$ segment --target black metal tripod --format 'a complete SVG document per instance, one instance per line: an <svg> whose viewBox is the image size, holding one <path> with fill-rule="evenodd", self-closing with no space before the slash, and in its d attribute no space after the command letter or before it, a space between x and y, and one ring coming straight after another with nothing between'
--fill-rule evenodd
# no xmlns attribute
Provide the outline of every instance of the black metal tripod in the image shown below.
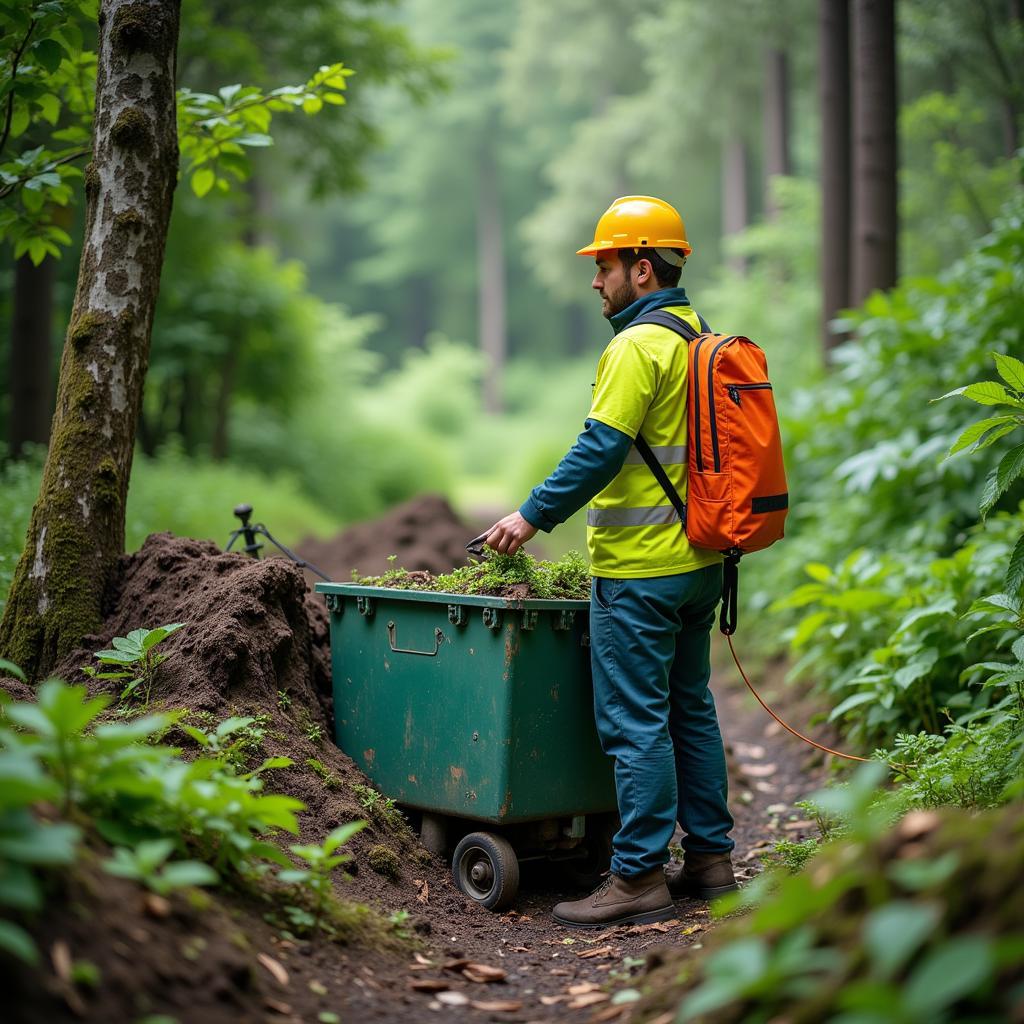
<svg viewBox="0 0 1024 1024"><path fill-rule="evenodd" d="M289 559L301 568L307 568L327 582L331 582L330 578L315 566L305 560L276 540L262 523L250 524L250 520L253 510L251 505L242 503L234 507L234 514L240 521L242 525L231 533L225 550L230 551L240 536L245 538L244 552L257 559L261 557L259 553L264 545L256 540L257 535L265 537Z"/></svg>

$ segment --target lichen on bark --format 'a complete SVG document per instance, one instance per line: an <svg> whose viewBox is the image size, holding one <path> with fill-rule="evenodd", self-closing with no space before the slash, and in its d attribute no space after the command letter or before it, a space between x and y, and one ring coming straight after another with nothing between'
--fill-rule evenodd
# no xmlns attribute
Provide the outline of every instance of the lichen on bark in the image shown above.
<svg viewBox="0 0 1024 1024"><path fill-rule="evenodd" d="M86 171L87 210L84 241L74 304L62 358L54 423L39 495L0 627L0 655L19 663L34 680L39 678L101 622L104 594L112 582L123 547L125 505L154 312L178 163L174 78L180 0L101 0L93 155Z"/></svg>

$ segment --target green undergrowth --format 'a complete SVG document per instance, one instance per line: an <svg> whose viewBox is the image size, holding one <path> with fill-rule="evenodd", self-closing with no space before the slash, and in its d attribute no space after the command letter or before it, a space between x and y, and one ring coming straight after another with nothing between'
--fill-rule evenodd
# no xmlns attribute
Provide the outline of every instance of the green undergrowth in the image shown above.
<svg viewBox="0 0 1024 1024"><path fill-rule="evenodd" d="M427 572L393 568L381 575L361 577L354 573L353 581L361 585L398 589L476 595L507 596L514 587L527 589L514 595L521 598L590 600L590 580L589 563L577 552L571 551L557 561L537 560L522 548L510 556L488 550L483 560L471 560L468 566L456 568L450 573L436 576Z"/></svg>
<svg viewBox="0 0 1024 1024"><path fill-rule="evenodd" d="M364 822L344 824L318 843L284 846L288 835L298 835L297 815L305 809L303 802L267 788L273 773L293 766L290 757L269 757L252 770L245 767L252 750L248 742L255 717L235 717L206 731L179 722L181 712L146 714L122 722L104 716L112 700L107 694L90 698L84 688L52 679L39 686L36 702L14 702L0 689L0 950L35 965L40 958L32 937L33 924L45 910L60 875L81 861L87 848L109 850L100 863L101 870L132 880L163 896L199 885L244 889L267 905L266 916L294 936L317 935L381 946L394 941L394 930L375 911L334 897L332 883L345 877L338 868L350 858L338 850ZM178 727L200 746L199 756L189 760L165 740ZM18 669L4 662L0 675L20 676Z"/></svg>
<svg viewBox="0 0 1024 1024"><path fill-rule="evenodd" d="M871 766L840 800L850 825L840 841L825 843L806 869L790 874L781 869L762 875L745 890L716 907L717 916L738 915L719 926L702 949L674 954L643 983L644 998L631 1019L642 1024L669 1010L677 1024L763 1024L784 1019L792 1024L907 1024L967 1021L989 1024L1011 1019L1024 994L1024 897L1018 883L1019 865L1024 859L1024 821L1019 803L976 815L956 810L916 811L889 825L890 808L871 807L880 778L878 766Z"/></svg>

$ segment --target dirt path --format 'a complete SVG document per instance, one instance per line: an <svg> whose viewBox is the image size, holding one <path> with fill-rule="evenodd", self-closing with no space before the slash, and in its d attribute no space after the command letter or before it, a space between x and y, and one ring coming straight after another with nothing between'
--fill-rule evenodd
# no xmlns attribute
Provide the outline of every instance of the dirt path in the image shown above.
<svg viewBox="0 0 1024 1024"><path fill-rule="evenodd" d="M427 883L427 899L416 910L432 924L419 954L400 963L350 952L335 956L328 949L314 953L312 969L346 984L345 1001L337 1010L342 1020L387 1022L451 1019L529 1022L565 1017L586 1022L628 1018L625 1005L612 1005L611 998L618 989L628 987L648 957L657 957L657 947L698 945L711 922L706 903L679 899L677 921L592 932L564 928L551 921L550 908L559 900L577 895L557 886L543 868L524 874L517 911L495 915L471 905L456 891L445 869L434 863L422 869L419 878ZM720 712L730 754L731 798L736 820L736 862L740 879L752 877L759 869L758 853L781 837L800 838L817 832L793 805L820 785L826 772L812 750L786 734L756 706L733 672L721 671L716 676ZM497 969L505 975L498 981L472 980L473 970L459 969L466 961ZM278 948L277 954L287 961L297 959L297 951Z"/></svg>

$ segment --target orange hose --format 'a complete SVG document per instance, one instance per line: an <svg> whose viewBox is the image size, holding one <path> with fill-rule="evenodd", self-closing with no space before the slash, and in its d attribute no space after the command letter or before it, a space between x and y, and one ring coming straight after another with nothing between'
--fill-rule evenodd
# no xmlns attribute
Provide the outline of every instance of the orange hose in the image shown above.
<svg viewBox="0 0 1024 1024"><path fill-rule="evenodd" d="M776 714L759 695L749 680L741 665L733 645L731 634L725 634L736 665L742 677L748 688L760 704L776 722L793 735L814 747L822 751L838 757L866 763L869 759L855 755L844 753L818 743L791 727Z"/></svg>

